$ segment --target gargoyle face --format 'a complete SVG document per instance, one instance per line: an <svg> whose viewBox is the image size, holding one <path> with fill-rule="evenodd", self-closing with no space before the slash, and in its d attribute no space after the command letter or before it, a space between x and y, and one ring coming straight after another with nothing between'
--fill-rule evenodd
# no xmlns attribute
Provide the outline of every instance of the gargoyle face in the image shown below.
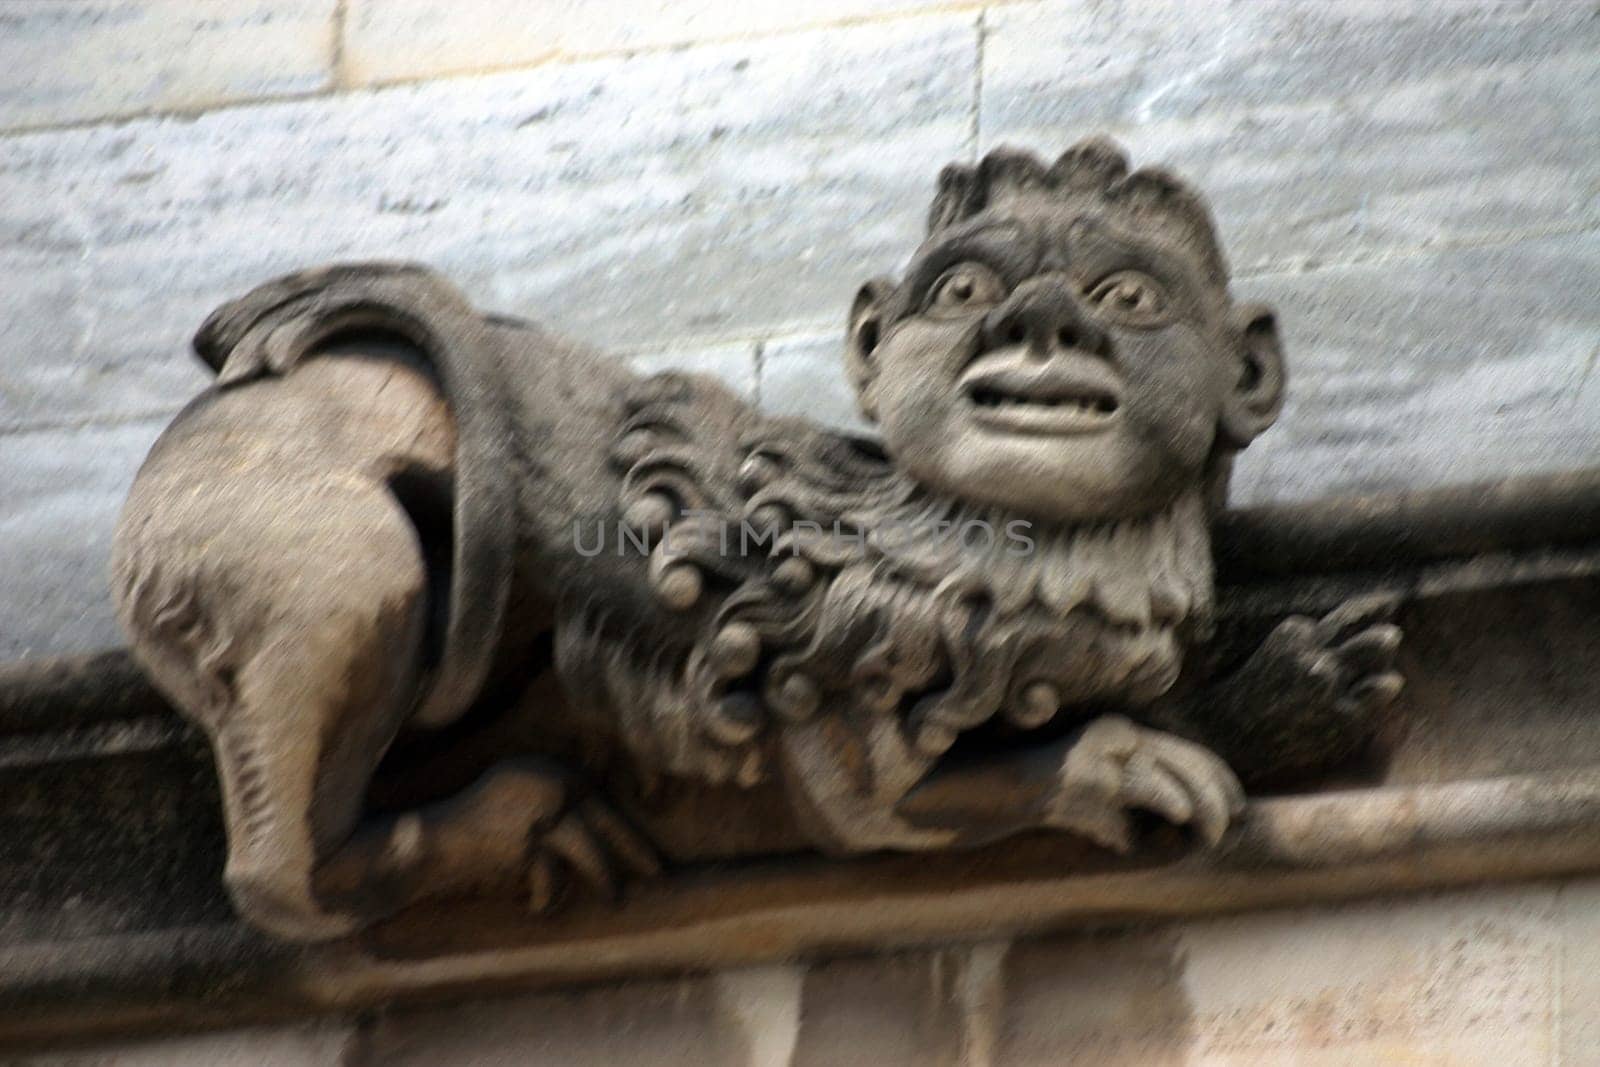
<svg viewBox="0 0 1600 1067"><path fill-rule="evenodd" d="M943 493L1049 519L1075 522L1127 517L1159 510L1202 477L1214 453L1241 448L1276 418L1284 378L1272 314L1233 306L1223 282L1209 277L1193 251L1157 232L1136 232L1123 217L1047 194L1016 194L936 233L918 250L901 282L864 286L852 316L851 355L862 411L879 423L887 449L911 477Z"/></svg>

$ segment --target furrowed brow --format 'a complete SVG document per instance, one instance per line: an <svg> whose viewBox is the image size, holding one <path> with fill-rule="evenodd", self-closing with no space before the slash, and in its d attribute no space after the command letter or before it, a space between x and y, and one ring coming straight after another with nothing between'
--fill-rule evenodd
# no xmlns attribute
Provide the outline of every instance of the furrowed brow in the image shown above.
<svg viewBox="0 0 1600 1067"><path fill-rule="evenodd" d="M1067 246L1071 263L1104 264L1120 262L1141 268L1199 299L1210 290L1204 274L1192 256L1179 246L1168 242L1135 235L1114 229L1102 220L1091 218L1078 218L1068 232Z"/></svg>
<svg viewBox="0 0 1600 1067"><path fill-rule="evenodd" d="M906 287L912 291L920 291L937 279L946 268L965 260L978 260L990 265L1013 282L1019 279L1009 276L1025 271L1037 258L1037 246L1027 239L1023 227L1013 220L998 220L975 226L968 230L944 234L920 250L908 268L905 280Z"/></svg>

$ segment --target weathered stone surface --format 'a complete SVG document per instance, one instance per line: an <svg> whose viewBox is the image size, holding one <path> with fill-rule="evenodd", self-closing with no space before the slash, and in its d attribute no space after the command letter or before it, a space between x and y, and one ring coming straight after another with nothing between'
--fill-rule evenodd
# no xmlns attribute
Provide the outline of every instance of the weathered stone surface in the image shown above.
<svg viewBox="0 0 1600 1067"><path fill-rule="evenodd" d="M743 1035L747 1062L752 1067L792 1064L799 1037L803 1010L803 991L807 970L805 964L793 963L722 970L713 976L712 981L722 1011Z"/></svg>
<svg viewBox="0 0 1600 1067"><path fill-rule="evenodd" d="M331 83L336 0L244 0L222 4L197 4L187 0L9 0L0 11L0 130L118 117L156 110L191 110L264 97L306 94Z"/></svg>
<svg viewBox="0 0 1600 1067"><path fill-rule="evenodd" d="M623 88L620 101L541 121L576 144L519 170L532 152L499 127L538 93L527 75L404 92L398 120L362 98L217 116L194 125L155 123L1 144L0 426L36 431L0 439L0 575L6 658L113 639L103 591L104 538L133 466L163 416L205 380L183 348L200 313L267 273L333 255L420 252L472 282L481 301L583 328L601 343L639 240L648 277L621 299L625 328L609 338L640 366L712 370L771 409L857 425L838 359L843 291L822 297L833 265L810 277L816 307L791 302L736 253L760 245L744 227L816 232L839 201L798 170L778 189L747 180L794 135L822 153L856 155L831 175L846 183L870 167L892 195L849 194L861 218L914 233L931 166L949 156L958 108L878 140L912 161L862 156L847 127L871 115L847 96L888 27L852 30L839 73L817 60L749 84L688 52L682 85L664 64L612 66L580 87L577 73L541 73L560 98ZM1258 274L1238 289L1279 304L1295 376L1289 413L1242 461L1235 498L1249 502L1589 465L1596 454L1595 234L1508 241L1516 233L1595 227L1593 5L1133 7L1069 3L987 13L985 142L1019 139L1050 149L1088 128L1118 129L1140 158L1169 158L1217 193L1238 264ZM1004 965L995 1062L1275 1064L1596 1062L1593 886L1535 889L1249 918L1014 947ZM901 957L812 968L774 967L693 983L529 999L379 1023L368 1062L441 1062L473 1049L484 1062L658 1060L678 1051L686 1062L890 1062L901 1048L949 1054L947 1021L927 1017L949 976ZM27 1061L37 1063L339 1063L343 1041L337 1026L324 1039L259 1031ZM353 57L354 75L406 78L408 25L376 19L391 57ZM816 72L840 99L819 104L797 90L774 118L766 100ZM638 195L663 174L710 197L704 204ZM537 39L467 20L517 63ZM903 122L960 94L954 74L902 109ZM717 14L724 33L765 32L766 10ZM755 367L752 341L701 347L701 338L772 333ZM472 93L491 88L486 150ZM645 18L631 48L673 40ZM118 917L78 904L73 913L90 928ZM858 258L831 230L819 255ZM203 246L206 232L237 235L229 253ZM810 247L788 237L784 256L806 265ZM449 100L445 138L426 114ZM351 14L386 9L352 0Z"/></svg>
<svg viewBox="0 0 1600 1067"><path fill-rule="evenodd" d="M1566 882L1556 887L1556 902L1562 948L1557 986L1560 997L1560 1012L1556 1028L1559 1044L1557 1061L1564 1067L1593 1067L1600 1064L1600 881L1589 879Z"/></svg>
<svg viewBox="0 0 1600 1067"><path fill-rule="evenodd" d="M934 169L965 150L975 55L973 18L960 14L585 64L328 99L228 110L189 121L147 120L106 128L39 133L0 141L0 269L9 280L0 298L0 427L52 423L153 410L193 392L200 377L184 348L207 310L275 274L324 260L368 257L422 260L447 271L484 307L527 315L612 350L655 351L685 339L750 336L791 323L834 325L863 268L886 269L916 240Z"/></svg>
<svg viewBox="0 0 1600 1067"><path fill-rule="evenodd" d="M860 415L854 392L845 375L843 358L846 329L842 321L834 330L817 333L783 337L763 343L761 350L759 400L762 408L774 414L805 417L826 425L856 432L871 432L870 424Z"/></svg>
<svg viewBox="0 0 1600 1067"><path fill-rule="evenodd" d="M916 953L823 964L811 968L805 977L799 1031L791 1060L792 1067L830 1067L842 1064L884 1064L901 1063L954 1064L960 1062L966 1019L955 994L959 951Z"/></svg>
<svg viewBox="0 0 1600 1067"><path fill-rule="evenodd" d="M119 646L124 640L112 617L107 564L114 521L138 466L166 422L165 418L98 427L53 429L0 435L0 593L4 622L0 627L0 658L5 660Z"/></svg>
<svg viewBox="0 0 1600 1067"><path fill-rule="evenodd" d="M1241 295L1266 300L1278 309L1291 369L1287 407L1279 423L1241 456L1234 480L1234 501L1244 503L1393 488L1416 488L1592 466L1600 455L1600 308L1593 279L1600 275L1600 235L1588 234L1461 249L1375 263L1251 279L1235 286Z"/></svg>
<svg viewBox="0 0 1600 1067"><path fill-rule="evenodd" d="M112 616L108 587L107 563L112 527L135 472L169 415L112 425L62 426L0 435L0 599L4 600L5 625L0 627L0 661L118 646L124 639ZM754 359L749 345L731 345L702 349L682 348L635 357L629 362L642 371L679 370L713 374L744 396L753 396L755 385ZM196 360L182 357L183 374L196 380L187 387L197 392L208 380Z"/></svg>
<svg viewBox="0 0 1600 1067"><path fill-rule="evenodd" d="M721 380L741 396L753 399L757 391L757 364L753 345L745 341L704 348L680 347L634 356L629 359L629 365L639 373L651 374L669 371L709 374Z"/></svg>
<svg viewBox="0 0 1600 1067"><path fill-rule="evenodd" d="M1527 554L1461 568L1470 593L1445 593L1436 567L1429 594L1405 613L1407 690L1397 720L1408 725L1381 781L1401 788L1267 799L1253 805L1218 862L1169 865L1164 857L1076 872L1087 857L1071 843L1037 838L949 858L878 857L843 871L830 863L772 865L633 892L618 924L605 915L529 917L522 905L450 903L408 918L354 957L341 945L287 973L262 939L240 942L218 879L224 849L209 754L196 735L175 747L156 717L81 729L120 707L81 696L110 664L86 664L77 684L20 685L22 666L0 688L12 705L11 731L41 731L58 714L61 731L0 737L1 869L26 872L0 886L0 1040L74 1033L91 1009L127 1020L153 1010L210 1011L213 1019L247 1017L252 1006L310 992L301 1010L355 1010L393 991L474 994L488 981L590 980L820 952L875 952L887 945L930 944L973 934L1213 909L1288 907L1365 892L1409 890L1600 869L1600 845L1591 830L1600 812L1600 772L1561 772L1594 751L1593 694L1596 578L1570 578L1571 555L1553 553L1566 579L1528 585L1528 569L1548 552L1526 542ZM789 992L800 980L779 972L718 992L739 1004L745 1032L764 1031L793 1016ZM1352 587L1325 579L1266 585L1229 594L1233 605L1268 596L1279 610L1303 611L1376 583L1368 576ZM731 806L724 790L695 805L672 803L689 824L708 810L752 849L773 849L749 821L783 822L771 808ZM1394 555L1427 547L1379 538L1363 558L1388 569L1377 584L1410 585L1419 574ZM975 1010L983 1001L979 974L953 980L951 995ZM197 944L189 934L203 921L219 934ZM37 946L26 954L11 950L18 939ZM1472 781L1521 771L1530 777ZM1248 621L1229 614L1225 630Z"/></svg>
<svg viewBox="0 0 1600 1067"><path fill-rule="evenodd" d="M480 1002L469 1007L423 1012L398 1012L382 1017L365 1032L350 1066L452 1062L483 1064L538 1062L602 1065L626 1062L736 1064L752 1067L801 1067L805 1065L986 1063L972 1056L966 1033L973 1023L959 993L965 949L803 965L782 965L724 971L709 980L633 983L600 991Z"/></svg>
<svg viewBox="0 0 1600 1067"><path fill-rule="evenodd" d="M353 1062L346 1057L351 1044L353 1028L350 1024L328 1023L320 1025L245 1029L101 1046L73 1051L45 1053L5 1060L13 1067L345 1067Z"/></svg>
<svg viewBox="0 0 1600 1067"><path fill-rule="evenodd" d="M1588 3L1403 2L1338 4L1236 2L1219 4L1076 1L992 10L986 14L981 131L984 148L1002 143L1053 144L1097 130L1115 134L1139 160L1167 162L1208 192L1239 272L1351 258L1531 230L1568 229L1600 223L1600 112L1589 104L1600 92L1600 16Z"/></svg>
<svg viewBox="0 0 1600 1067"><path fill-rule="evenodd" d="M538 995L381 1017L366 1030L360 1044L345 1062L352 1067L427 1067L447 1063L468 1063L485 1067L517 1067L531 1062L601 1067L622 1063L680 1064L691 1067L742 1067L751 1063L749 1036L740 1018L726 1006L714 981L708 980L639 982L583 992Z"/></svg>
<svg viewBox="0 0 1600 1067"><path fill-rule="evenodd" d="M548 0L512 8L493 0L352 0L346 16L343 77L350 84L371 84L528 65L557 59L758 35L844 21L868 20L938 8L979 5L923 0L822 0L805 4L741 3L736 0L700 0L645 6L625 0Z"/></svg>
<svg viewBox="0 0 1600 1067"><path fill-rule="evenodd" d="M353 1067L446 1063L598 1065L630 1062L751 1065L956 1063L1016 1067L1085 1063L1103 1067L1338 1067L1395 1062L1464 1067L1582 1067L1593 1062L1593 878L1557 884L1484 889L1029 939L964 948L725 971L710 978L642 981L417 1009L395 1008L363 1022L234 1031L148 1043L116 1044L10 1061L33 1067L102 1064L342 1064ZM975 989L969 960L976 955L989 964Z"/></svg>
<svg viewBox="0 0 1600 1067"><path fill-rule="evenodd" d="M997 1009L997 1065L1088 1063L1113 1067L1183 1067L1197 1038L1185 984L1179 932L1169 928L1150 931L1120 930L1099 935L1020 941L1010 946L1003 959Z"/></svg>
<svg viewBox="0 0 1600 1067"><path fill-rule="evenodd" d="M1562 941L1552 888L1527 887L1280 913L1014 944L1005 961L999 1065L1093 1063L1113 1067L1199 1065L1427 1063L1514 1067L1555 1063Z"/></svg>
<svg viewBox="0 0 1600 1067"><path fill-rule="evenodd" d="M1279 309L1291 363L1289 402L1284 418L1241 457L1233 498L1245 503L1387 487L1417 487L1590 465L1600 450L1600 379L1594 374L1600 322L1585 280L1600 272L1600 238L1578 235L1446 251L1377 263L1260 277L1238 284L1240 294L1269 300ZM94 647L119 640L105 602L103 565L111 520L143 449L159 427L152 423L80 433L68 426L0 443L3 521L13 536L0 549L19 608L4 634L8 656ZM7 345L5 399L47 422L99 397L111 412L169 411L208 380L184 345L183 333L151 317L147 323L174 336L157 357L131 367L82 367L15 357L51 342L41 335L21 349ZM843 373L842 326L765 343L761 353L761 402L770 410L863 429ZM751 371L748 346L735 344L704 349L689 347L638 357L637 366L710 370L748 394ZM86 293L23 317L37 329L70 309L92 310ZM65 538L52 516L74 507L73 534ZM189 320L201 317L208 295L192 298ZM118 341L122 330L101 325L92 335ZM18 386L24 376L40 376L26 395ZM138 296L136 277L128 278L128 298ZM22 290L33 273L18 267ZM51 504L31 502L41 492Z"/></svg>
<svg viewBox="0 0 1600 1067"><path fill-rule="evenodd" d="M1582 235L1440 252L1384 262L1262 277L1239 283L1240 294L1269 300L1278 307L1293 369L1285 418L1241 457L1233 497L1243 503L1390 487L1418 487L1589 465L1600 452L1600 380L1594 373L1600 322L1583 280L1600 272L1600 239ZM15 537L0 548L23 609L4 631L10 655L93 647L119 640L104 602L103 556L119 498L156 426L78 432L68 426L0 443L4 522ZM761 401L767 409L863 429L843 373L842 327L766 342L761 357ZM123 378L116 367L81 375L25 359L8 361L8 385L20 374L58 374L37 386L34 411L43 419L73 411L72 398L95 393L90 383L109 379L138 413L171 407L202 387L208 378L175 336L172 349ZM636 357L640 368L709 370L748 394L752 372L746 344L683 348ZM72 536L46 518L64 505L76 509ZM33 504L33 493L44 493L51 504ZM63 463L88 475L63 473Z"/></svg>
<svg viewBox="0 0 1600 1067"><path fill-rule="evenodd" d="M1558 967L1562 950L1553 889L1535 886L1358 905L1329 911L1302 910L1198 924L1182 932L1183 984L1205 1055L1220 1063L1268 1062L1309 1052L1311 1064L1369 1063L1412 1056L1431 1062L1502 1067L1548 1065L1554 1057Z"/></svg>

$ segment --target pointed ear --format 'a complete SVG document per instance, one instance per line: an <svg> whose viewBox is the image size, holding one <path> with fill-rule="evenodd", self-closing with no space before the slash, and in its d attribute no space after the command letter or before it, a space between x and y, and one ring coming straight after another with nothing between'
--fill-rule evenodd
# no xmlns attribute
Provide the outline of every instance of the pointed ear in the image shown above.
<svg viewBox="0 0 1600 1067"><path fill-rule="evenodd" d="M1224 442L1235 449L1242 449L1275 421L1282 407L1286 378L1282 349L1274 311L1263 305L1241 305L1234 313L1239 347L1238 379L1223 406L1220 429Z"/></svg>
<svg viewBox="0 0 1600 1067"><path fill-rule="evenodd" d="M876 421L876 398L877 366L875 355L885 325L884 318L887 301L895 288L892 280L880 277L864 283L855 296L850 313L846 349L846 371L857 395L858 406L867 420Z"/></svg>

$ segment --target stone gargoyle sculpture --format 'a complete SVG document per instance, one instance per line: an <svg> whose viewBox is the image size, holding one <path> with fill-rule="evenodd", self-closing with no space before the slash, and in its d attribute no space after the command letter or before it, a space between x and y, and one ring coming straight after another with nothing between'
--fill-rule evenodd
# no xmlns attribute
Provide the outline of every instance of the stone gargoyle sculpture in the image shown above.
<svg viewBox="0 0 1600 1067"><path fill-rule="evenodd" d="M656 850L578 766L526 755L504 761L463 792L410 810L373 813L364 799L379 762L398 739L459 721L491 685L553 674L574 730L650 776L780 788L797 823L822 851L933 850L984 843L1027 830L1060 830L1126 850L1148 817L1192 828L1200 844L1217 842L1244 802L1239 778L1314 770L1362 745L1400 686L1390 604L1353 601L1320 620L1289 618L1233 670L1203 669L1214 596L1208 523L1224 498L1232 457L1278 417L1286 379L1273 313L1234 302L1210 214L1198 195L1165 171L1131 170L1117 146L1089 140L1050 163L1009 149L942 171L926 238L900 279L866 282L849 313L846 368L882 444L759 412L708 377L631 375L622 364L518 321L477 312L447 283L422 267L360 263L289 275L217 310L195 340L218 380L173 421L138 474L115 537L115 601L139 663L214 745L228 837L227 887L245 919L286 939L338 937L422 899L519 885L540 908L573 886L608 892L660 868Z"/></svg>

